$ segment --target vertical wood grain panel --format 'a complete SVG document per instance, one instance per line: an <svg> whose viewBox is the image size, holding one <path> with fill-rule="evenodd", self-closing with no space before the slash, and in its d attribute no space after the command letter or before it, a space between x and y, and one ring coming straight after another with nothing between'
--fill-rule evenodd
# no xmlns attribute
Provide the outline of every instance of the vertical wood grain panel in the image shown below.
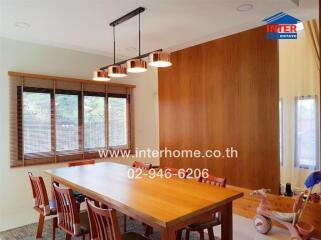
<svg viewBox="0 0 321 240"><path fill-rule="evenodd" d="M280 179L278 129L278 101L279 97L278 76L278 43L274 40L266 40L264 27L254 29L172 53L172 67L159 70L159 101L160 135L160 149L198 149L202 151L209 149L218 149L223 150L227 147L233 147L238 150L238 158L233 159L221 158L216 159L202 158L197 159L185 158L161 158L161 166L179 167L208 168L212 174L227 177L228 184L255 189L255 188L266 187L273 189L274 194L278 192Z"/></svg>

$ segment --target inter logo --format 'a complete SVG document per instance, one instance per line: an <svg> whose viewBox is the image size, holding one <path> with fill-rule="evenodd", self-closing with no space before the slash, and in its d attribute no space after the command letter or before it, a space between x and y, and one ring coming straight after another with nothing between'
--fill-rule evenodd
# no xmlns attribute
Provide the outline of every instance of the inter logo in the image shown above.
<svg viewBox="0 0 321 240"><path fill-rule="evenodd" d="M280 12L270 17L263 20L263 21L267 23L267 39L297 39L297 33L302 27L302 23L300 20L293 17L283 12Z"/></svg>

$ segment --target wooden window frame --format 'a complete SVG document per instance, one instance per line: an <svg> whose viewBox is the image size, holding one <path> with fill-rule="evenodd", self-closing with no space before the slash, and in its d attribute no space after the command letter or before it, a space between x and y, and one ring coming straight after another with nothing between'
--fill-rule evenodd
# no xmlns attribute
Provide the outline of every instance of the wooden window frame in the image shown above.
<svg viewBox="0 0 321 240"><path fill-rule="evenodd" d="M55 95L58 94L74 95L78 96L78 139L79 149L77 150L57 151L54 152L56 152L56 156L58 159L58 161L63 160L65 156L75 156L82 155L82 150L81 148L83 139L82 138L82 126L83 122L82 113L83 109L81 99L82 101L81 95L81 91L77 90L70 90L56 89L55 91ZM55 130L55 137L57 137L57 134ZM73 152L75 154L69 154ZM56 96L54 99L55 102L56 98ZM55 113L56 115L56 111L55 109ZM57 126L53 126L51 127L55 127Z"/></svg>
<svg viewBox="0 0 321 240"><path fill-rule="evenodd" d="M31 164L36 164L40 162L46 163L50 163L54 161L54 156L53 151L54 151L52 142L53 138L53 136L52 131L51 132L51 152L43 152L35 154L27 154L27 155L23 153L23 147L24 141L19 141L19 139L23 138L23 123L22 119L23 111L22 101L23 97L22 98L22 93L27 92L44 93L49 93L50 95L50 101L51 115L52 116L53 113L54 95L53 89L42 88L28 87L23 87L23 92L22 91L21 89L22 87L18 85L17 90L17 115L18 119L17 123L18 133L18 161L19 161L23 159L28 162L29 162L30 160ZM51 129L52 130L53 123L53 118L51 117ZM43 157L35 157L38 155L43 155ZM22 152L24 155L24 157L22 157Z"/></svg>
<svg viewBox="0 0 321 240"><path fill-rule="evenodd" d="M88 151L84 149L84 96L101 96L105 98L105 110L107 114L105 114L105 129L106 127L105 141L106 149L113 150L121 150L132 151L133 147L132 138L132 118L133 116L130 110L131 106L130 102L131 96L129 93L123 94L116 93L88 91L78 90L72 90L56 89L32 87L27 87L17 86L17 129L18 139L17 143L18 147L18 162L24 162L22 166L34 165L58 163L70 161L75 161L85 159L99 158L98 149L88 149ZM34 154L35 157L26 155L22 156L24 140L18 140L23 138L23 101L22 92L29 92L50 93L51 99L51 147L52 151L49 153L44 153L45 157L38 157L38 154ZM63 94L78 95L78 110L79 132L78 130L79 138L79 151L56 151L56 131L52 129L56 129L56 122L52 116L56 114L55 105L55 94ZM127 121L128 131L127 148L119 148L115 147L111 148L108 145L108 101L109 97L127 98Z"/></svg>
<svg viewBox="0 0 321 240"><path fill-rule="evenodd" d="M83 95L85 99L85 96L103 97L104 97L105 108L109 108L108 107L108 103L106 100L106 93L102 92L85 91L84 90ZM96 155L98 150L102 149L100 148L87 148L86 150L84 146L84 153L91 156ZM108 126L108 117L106 114L106 109L105 110L105 130ZM108 144L106 133L106 130L105 132L105 148L107 148ZM84 98L82 104L84 105ZM84 119L83 120L83 126L84 124ZM82 108L83 110L84 112L84 108ZM84 118L84 114L83 117ZM84 128L83 129L84 131ZM85 136L84 137L85 139ZM83 140L84 142L84 139Z"/></svg>
<svg viewBox="0 0 321 240"><path fill-rule="evenodd" d="M109 93L107 97L107 113L108 111L108 101L109 97L116 98L126 98L127 110L127 117L128 115L127 124L127 148L123 146L111 147L108 144L108 149L113 150L129 150L133 151L133 149L131 147L131 135L132 131L131 122L131 107L130 100L131 95L129 94L121 94ZM108 117L106 126L108 127Z"/></svg>

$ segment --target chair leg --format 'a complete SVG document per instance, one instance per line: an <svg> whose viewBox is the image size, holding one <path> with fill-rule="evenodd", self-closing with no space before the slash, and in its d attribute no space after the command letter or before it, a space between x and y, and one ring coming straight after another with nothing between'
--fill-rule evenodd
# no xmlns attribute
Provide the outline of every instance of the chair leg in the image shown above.
<svg viewBox="0 0 321 240"><path fill-rule="evenodd" d="M151 226L144 224L145 226L145 236L148 237L153 233L153 228Z"/></svg>
<svg viewBox="0 0 321 240"><path fill-rule="evenodd" d="M124 215L124 233L127 232L127 215Z"/></svg>
<svg viewBox="0 0 321 240"><path fill-rule="evenodd" d="M199 232L200 236L200 240L204 240L204 230L200 230Z"/></svg>
<svg viewBox="0 0 321 240"><path fill-rule="evenodd" d="M189 240L190 232L190 230L186 229L185 238L185 240Z"/></svg>
<svg viewBox="0 0 321 240"><path fill-rule="evenodd" d="M55 240L56 233L57 223L57 217L54 217L52 220L52 240Z"/></svg>
<svg viewBox="0 0 321 240"><path fill-rule="evenodd" d="M42 234L44 225L45 216L41 214L39 216L39 220L38 225L36 238L42 238Z"/></svg>
<svg viewBox="0 0 321 240"><path fill-rule="evenodd" d="M66 233L65 238L65 240L71 240L71 236L72 237L70 234Z"/></svg>
<svg viewBox="0 0 321 240"><path fill-rule="evenodd" d="M210 228L207 228L209 239L210 240L215 240L214 231L213 232L213 227L208 227Z"/></svg>

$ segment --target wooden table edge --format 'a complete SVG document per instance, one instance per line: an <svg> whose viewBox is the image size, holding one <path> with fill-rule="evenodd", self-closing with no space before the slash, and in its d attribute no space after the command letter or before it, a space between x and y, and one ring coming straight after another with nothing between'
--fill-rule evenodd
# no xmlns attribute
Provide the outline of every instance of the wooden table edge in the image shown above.
<svg viewBox="0 0 321 240"><path fill-rule="evenodd" d="M219 203L216 203L206 207L198 210L186 215L175 219L166 223L165 223L167 227L169 227L178 223L186 221L189 219L193 219L195 217L208 213L213 212L214 210L219 208L227 204L228 203L232 202L235 200L244 196L244 192L240 192L236 195L231 197L224 200Z"/></svg>

